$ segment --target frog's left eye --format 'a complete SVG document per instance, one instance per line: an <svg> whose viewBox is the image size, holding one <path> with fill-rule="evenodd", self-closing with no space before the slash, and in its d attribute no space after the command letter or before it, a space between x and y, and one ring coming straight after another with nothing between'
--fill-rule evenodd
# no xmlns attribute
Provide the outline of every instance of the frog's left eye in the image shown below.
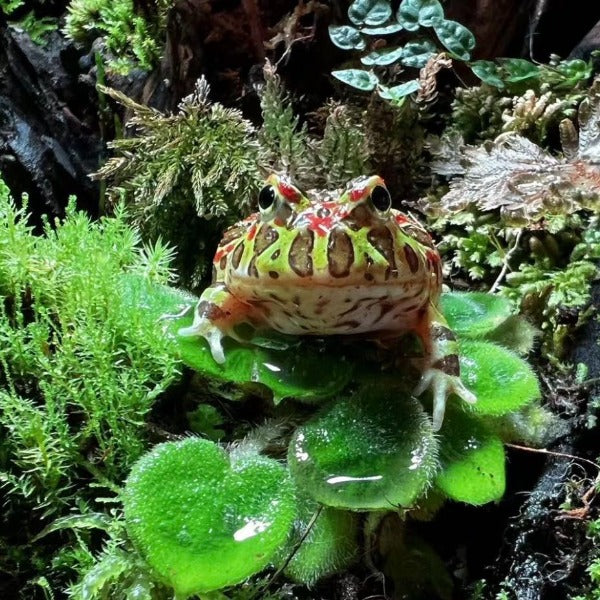
<svg viewBox="0 0 600 600"><path fill-rule="evenodd" d="M376 185L370 194L371 201L376 210L383 213L387 212L391 207L391 197L387 189L380 185Z"/></svg>
<svg viewBox="0 0 600 600"><path fill-rule="evenodd" d="M265 211L271 208L275 202L276 197L276 193L274 188L272 185L268 185L263 188L259 194L258 200L258 204L261 211Z"/></svg>

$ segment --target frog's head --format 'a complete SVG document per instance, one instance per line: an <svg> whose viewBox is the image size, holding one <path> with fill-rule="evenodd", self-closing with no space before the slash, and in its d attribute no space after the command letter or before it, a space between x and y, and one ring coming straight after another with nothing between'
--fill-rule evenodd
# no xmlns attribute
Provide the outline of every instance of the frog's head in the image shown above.
<svg viewBox="0 0 600 600"><path fill-rule="evenodd" d="M432 248L431 239L416 221L391 208L391 198L382 178L376 175L356 178L340 193L315 192L305 195L285 177L271 174L258 196L259 211L227 232L215 257L215 266L227 281L245 282L252 287L257 279L274 287L301 287L319 285L331 287L406 285L410 281L429 277L428 254Z"/></svg>

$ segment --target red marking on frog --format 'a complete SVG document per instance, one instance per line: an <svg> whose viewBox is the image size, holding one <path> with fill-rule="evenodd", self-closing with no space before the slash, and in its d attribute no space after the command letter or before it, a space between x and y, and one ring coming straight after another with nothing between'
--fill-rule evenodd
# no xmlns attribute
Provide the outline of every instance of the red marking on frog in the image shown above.
<svg viewBox="0 0 600 600"><path fill-rule="evenodd" d="M366 192L366 188L362 187L363 188L358 188L352 189L349 196L351 201L353 202L357 202L363 198Z"/></svg>
<svg viewBox="0 0 600 600"><path fill-rule="evenodd" d="M320 236L325 236L334 227L336 220L335 216L329 211L325 214L319 215L317 210L317 213L313 212L308 213L304 216L308 222L308 229L315 232Z"/></svg>
<svg viewBox="0 0 600 600"><path fill-rule="evenodd" d="M438 253L431 250L427 250L426 254L427 258L432 264L436 264L440 262L440 257Z"/></svg>
<svg viewBox="0 0 600 600"><path fill-rule="evenodd" d="M290 185L283 181L278 181L278 189L281 194L289 201L293 203L298 203L299 199L300 199L300 195L297 190Z"/></svg>
<svg viewBox="0 0 600 600"><path fill-rule="evenodd" d="M251 228L249 230L247 234L247 239L251 242L254 238L257 232L257 228L256 224L253 224Z"/></svg>
<svg viewBox="0 0 600 600"><path fill-rule="evenodd" d="M215 263L219 263L223 257L229 255L232 251L234 248L234 244L229 244L229 245L223 248L219 248L215 254L213 261Z"/></svg>
<svg viewBox="0 0 600 600"><path fill-rule="evenodd" d="M405 215L399 214L395 216L395 219L398 225L402 225L407 223L410 221L409 220Z"/></svg>

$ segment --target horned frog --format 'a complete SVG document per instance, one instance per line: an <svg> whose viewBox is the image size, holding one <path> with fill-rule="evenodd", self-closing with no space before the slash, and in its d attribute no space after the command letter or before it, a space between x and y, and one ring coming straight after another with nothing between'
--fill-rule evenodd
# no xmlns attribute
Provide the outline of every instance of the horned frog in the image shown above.
<svg viewBox="0 0 600 600"><path fill-rule="evenodd" d="M233 328L246 322L257 328L268 328L285 334L323 336L360 334L370 339L389 340L414 331L422 341L425 357L421 380L414 393L418 395L431 387L433 394L433 428L438 431L442 424L447 397L454 393L470 404L477 398L461 383L456 338L438 309L442 283L441 258L426 230L413 218L391 208L391 198L382 178L378 176L361 177L352 181L341 195L321 194L311 200L286 178L273 174L267 180L258 197L259 211L226 230L215 254L213 283L202 294L195 310L193 325L178 332L186 336L202 336L208 341L213 358L219 363L226 361L221 341L224 336L239 338Z"/></svg>

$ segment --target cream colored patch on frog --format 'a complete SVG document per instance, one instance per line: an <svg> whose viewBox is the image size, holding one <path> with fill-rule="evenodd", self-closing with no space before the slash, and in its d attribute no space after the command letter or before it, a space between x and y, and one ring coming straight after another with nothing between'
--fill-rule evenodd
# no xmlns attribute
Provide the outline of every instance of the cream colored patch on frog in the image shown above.
<svg viewBox="0 0 600 600"><path fill-rule="evenodd" d="M269 285L269 282L237 279L229 285L232 294L246 298L253 310L253 316L258 322L282 333L293 335L319 335L360 334L372 332L405 332L414 328L423 309L428 305L431 292L421 279L391 286L387 285L342 286L338 287L318 285L283 287L279 285Z"/></svg>

